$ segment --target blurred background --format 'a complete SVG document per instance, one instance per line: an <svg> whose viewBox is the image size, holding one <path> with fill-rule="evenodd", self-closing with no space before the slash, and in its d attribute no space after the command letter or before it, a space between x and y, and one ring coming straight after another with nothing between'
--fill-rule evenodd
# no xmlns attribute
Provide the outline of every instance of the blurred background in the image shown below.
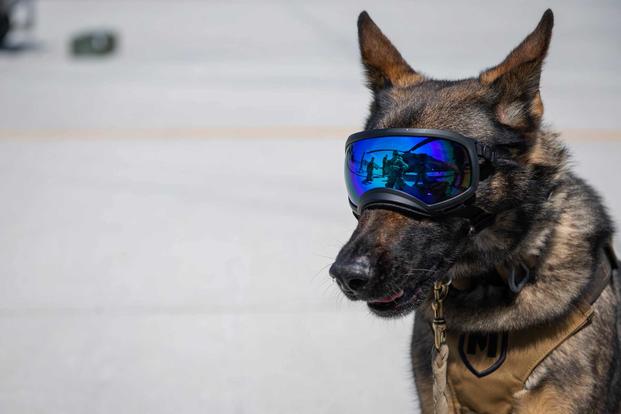
<svg viewBox="0 0 621 414"><path fill-rule="evenodd" d="M355 24L358 13L365 8L415 68L438 78L467 77L497 63L533 29L547 6L556 12L555 32L542 83L547 122L561 133L573 151L576 169L601 191L614 217L621 218L621 193L617 182L621 145L621 25L621 4L617 1L365 1L316 1L64 0L0 1L0 413L347 413L418 412L407 352L413 317L389 321L372 318L363 304L347 302L328 278L327 268L355 225L341 179L345 136L362 128L369 100L359 63Z"/></svg>

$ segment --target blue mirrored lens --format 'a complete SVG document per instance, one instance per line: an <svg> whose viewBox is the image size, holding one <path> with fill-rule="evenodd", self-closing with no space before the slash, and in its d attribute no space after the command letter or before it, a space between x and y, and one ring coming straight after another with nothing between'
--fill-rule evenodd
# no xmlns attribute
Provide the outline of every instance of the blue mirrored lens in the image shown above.
<svg viewBox="0 0 621 414"><path fill-rule="evenodd" d="M446 139L429 137L391 136L364 139L351 143L346 150L345 175L350 199L354 204L358 205L363 194L368 191L380 188L390 188L404 192L429 205L448 200L465 192L472 184L472 168L467 149L459 143Z"/></svg>

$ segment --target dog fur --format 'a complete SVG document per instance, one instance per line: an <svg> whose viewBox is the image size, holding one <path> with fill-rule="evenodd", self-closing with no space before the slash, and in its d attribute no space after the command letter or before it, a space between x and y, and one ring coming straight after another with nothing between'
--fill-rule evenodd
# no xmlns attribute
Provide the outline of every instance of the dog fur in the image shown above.
<svg viewBox="0 0 621 414"><path fill-rule="evenodd" d="M412 69L365 11L359 16L358 25L361 58L373 96L365 128L426 128L451 130L493 146L498 150L498 166L489 178L481 182L477 191L475 205L497 215L494 224L474 236L468 235L468 220L455 217L440 220L418 219L387 209L365 209L351 238L339 253L334 266L365 265L371 275L368 283L355 294L345 292L350 299L367 301L392 294L407 286L420 288L424 293L412 306L397 313L382 316L399 316L416 308L411 354L414 376L423 413L433 412L430 352L432 345L430 291L434 280L448 274L462 289L452 289L445 303L447 326L469 331L497 332L515 330L562 318L585 293L594 275L600 249L613 235L613 225L599 197L591 187L573 173L568 165L568 153L557 135L542 124L543 106L539 88L541 73L552 35L553 13L548 9L534 31L499 64L482 72L478 77L455 81L434 80ZM595 303L592 323L558 347L535 369L517 398L514 413L619 413L621 395L618 281L613 280ZM527 260L533 261L534 276L517 296L505 286L492 282L495 267Z"/></svg>

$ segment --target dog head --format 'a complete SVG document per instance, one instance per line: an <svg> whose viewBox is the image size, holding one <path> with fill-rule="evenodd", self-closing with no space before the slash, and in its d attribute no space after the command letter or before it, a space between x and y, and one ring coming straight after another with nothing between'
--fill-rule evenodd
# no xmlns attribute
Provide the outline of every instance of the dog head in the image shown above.
<svg viewBox="0 0 621 414"><path fill-rule="evenodd" d="M433 80L414 70L365 12L360 14L358 22L359 43L362 60L373 97L365 129L394 128L421 128L451 130L497 148L498 165L490 176L479 184L474 205L485 211L496 215L495 224L473 236L468 219L456 217L437 219L414 218L385 208L365 209L351 238L340 251L330 272L349 299L366 301L373 312L381 316L398 316L411 311L428 298L433 282L448 273L454 278L466 277L474 267L499 262L507 256L528 230L531 218L539 213L564 159L564 150L554 139L546 140L540 128L544 109L539 90L541 70L550 42L553 24L553 13L547 10L536 28L498 65L483 71L478 77L455 81Z"/></svg>

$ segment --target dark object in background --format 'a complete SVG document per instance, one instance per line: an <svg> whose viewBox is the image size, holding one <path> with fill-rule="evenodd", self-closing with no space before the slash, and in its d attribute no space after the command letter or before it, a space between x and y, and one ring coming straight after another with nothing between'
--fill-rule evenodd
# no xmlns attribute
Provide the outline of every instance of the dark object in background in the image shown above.
<svg viewBox="0 0 621 414"><path fill-rule="evenodd" d="M11 24L10 17L8 13L1 9L0 14L0 48L4 45L6 37L10 30Z"/></svg>
<svg viewBox="0 0 621 414"><path fill-rule="evenodd" d="M112 54L117 48L118 42L116 33L109 31L91 31L79 34L74 37L71 42L71 51L74 56L102 56Z"/></svg>
<svg viewBox="0 0 621 414"><path fill-rule="evenodd" d="M28 48L28 42L24 42L23 34L34 27L35 19L35 0L0 0L0 49L15 51L22 50ZM12 34L17 31L17 38Z"/></svg>

